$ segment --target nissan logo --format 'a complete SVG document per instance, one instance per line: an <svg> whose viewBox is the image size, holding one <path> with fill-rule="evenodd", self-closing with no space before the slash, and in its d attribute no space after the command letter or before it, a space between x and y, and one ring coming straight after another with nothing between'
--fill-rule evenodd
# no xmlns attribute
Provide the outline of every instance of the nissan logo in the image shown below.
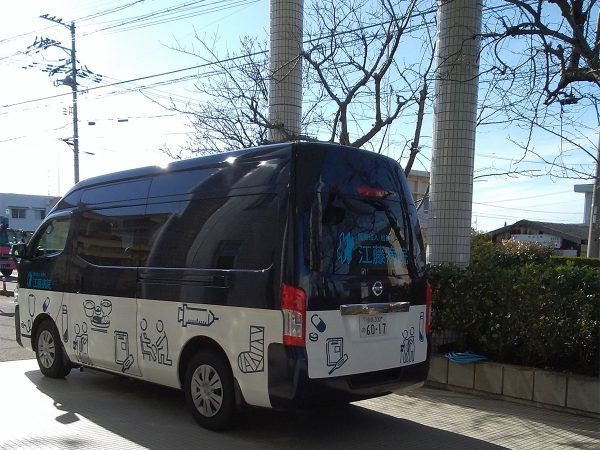
<svg viewBox="0 0 600 450"><path fill-rule="evenodd" d="M376 296L380 296L383 292L383 286L381 282L379 281L377 281L373 284L372 289L372 290L375 295Z"/></svg>

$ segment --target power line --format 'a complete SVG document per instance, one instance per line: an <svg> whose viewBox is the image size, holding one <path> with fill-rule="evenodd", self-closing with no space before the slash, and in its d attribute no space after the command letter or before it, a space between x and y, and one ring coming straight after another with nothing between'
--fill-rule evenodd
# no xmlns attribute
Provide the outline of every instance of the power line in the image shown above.
<svg viewBox="0 0 600 450"><path fill-rule="evenodd" d="M263 50L248 54L244 54L202 64L160 73L107 84L96 86L81 91L84 93L90 91L149 79L179 73L190 70L199 69L256 56L267 54L268 50ZM60 94L4 105L0 105L0 108L6 108L61 97L68 94ZM334 35L337 36L353 33L367 29L384 25L390 22L381 22L376 24L343 31ZM303 43L309 43L318 41L318 39L330 39L334 36L333 33L314 38L308 39Z"/></svg>
<svg viewBox="0 0 600 450"><path fill-rule="evenodd" d="M121 32L130 31L157 25L161 25L175 21L188 19L206 14L223 11L237 7L244 6L256 3L262 0L218 0L210 2L206 0L199 0L182 4L123 20L119 23L105 26L105 27L83 34L83 36L88 36L95 33L113 30L110 34ZM200 11L193 11L200 9Z"/></svg>
<svg viewBox="0 0 600 450"><path fill-rule="evenodd" d="M534 210L519 208L506 207L497 205L493 205L484 203L477 202L473 202L474 205L487 206L487 207L503 209L511 210L516 211L529 212L545 214L557 214L557 211L546 211ZM559 214L580 215L580 213L570 213L562 212Z"/></svg>
<svg viewBox="0 0 600 450"><path fill-rule="evenodd" d="M487 204L492 203L500 203L510 201L515 201L522 200L539 198L549 196L559 195L567 193L571 193L574 191L569 190L567 191L561 191L552 193L542 194L532 196L515 198L502 200L489 201L485 203Z"/></svg>

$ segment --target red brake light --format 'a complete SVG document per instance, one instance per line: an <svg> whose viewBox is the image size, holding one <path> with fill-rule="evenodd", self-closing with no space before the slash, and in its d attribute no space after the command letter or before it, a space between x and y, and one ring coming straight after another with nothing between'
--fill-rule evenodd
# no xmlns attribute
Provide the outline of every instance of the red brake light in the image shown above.
<svg viewBox="0 0 600 450"><path fill-rule="evenodd" d="M305 346L306 310L306 296L303 290L289 285L283 284L281 290L281 306L284 321L283 328L283 341L284 345L303 347Z"/></svg>
<svg viewBox="0 0 600 450"><path fill-rule="evenodd" d="M432 297L432 287L431 285L428 281L426 284L426 294L425 292L426 298L426 327L425 325L426 334L429 334L431 331L431 319Z"/></svg>
<svg viewBox="0 0 600 450"><path fill-rule="evenodd" d="M356 189L358 194L362 196L369 197L383 198L387 196L389 194L384 190L366 186L358 186Z"/></svg>

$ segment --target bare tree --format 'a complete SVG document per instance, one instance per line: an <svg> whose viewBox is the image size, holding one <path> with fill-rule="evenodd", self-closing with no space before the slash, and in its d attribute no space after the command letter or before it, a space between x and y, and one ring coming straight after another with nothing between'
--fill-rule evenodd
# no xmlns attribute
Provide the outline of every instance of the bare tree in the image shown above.
<svg viewBox="0 0 600 450"><path fill-rule="evenodd" d="M302 133L292 139L335 142L382 152L390 146L398 146L409 171L421 148L420 137L432 77L434 18L435 9L430 1L408 0L326 0L307 6L305 13L305 50L297 57L303 61L303 106ZM243 38L240 52L220 55L215 51L215 42L196 36L200 47L189 49L177 46L177 50L195 55L204 62L212 62L211 74L201 73L195 85L197 102L182 107L172 103L169 108L189 114L194 131L191 141L175 157L206 152L212 152L267 143L268 130L276 126L268 121L268 88L269 78L267 44L252 38ZM421 46L417 62L402 55L403 44L406 54ZM392 133L390 127L401 118L405 118L398 132ZM401 133L408 136L402 140L398 138Z"/></svg>
<svg viewBox="0 0 600 450"><path fill-rule="evenodd" d="M248 36L241 40L241 49L238 54L229 52L219 58L215 49L218 38L207 39L196 34L196 40L201 47L188 49L180 45L174 47L177 51L193 55L212 68L209 72L203 72L197 76L191 97L195 99L182 106L173 100L169 105L162 105L169 109L188 115L193 132L188 142L176 152L169 148L163 146L162 151L171 157L179 159L195 155L208 154L238 148L255 146L265 143L267 138L268 79L263 75L268 73L268 55L266 42Z"/></svg>
<svg viewBox="0 0 600 450"><path fill-rule="evenodd" d="M511 162L516 172L519 164L527 158L534 158L548 169L535 175L549 175L562 178L591 179L597 162L595 136L599 123L598 107L600 80L600 35L598 16L599 8L596 0L500 0L489 2L485 12L484 29L482 33L482 93L478 125L505 125L509 136L516 129L521 138L513 138L513 142L524 151ZM533 144L540 135L553 138L560 145L554 157L540 153ZM584 163L569 163L568 159L574 155L583 156Z"/></svg>

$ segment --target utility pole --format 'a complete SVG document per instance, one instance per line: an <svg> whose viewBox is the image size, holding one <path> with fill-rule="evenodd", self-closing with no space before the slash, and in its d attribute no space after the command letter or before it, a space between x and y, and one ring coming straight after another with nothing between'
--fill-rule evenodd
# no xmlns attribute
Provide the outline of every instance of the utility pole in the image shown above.
<svg viewBox="0 0 600 450"><path fill-rule="evenodd" d="M599 208L600 200L600 133L599 135L599 141L597 149L596 166L596 170L593 187L590 218L588 238L587 257L594 257L595 258L600 257L600 212Z"/></svg>
<svg viewBox="0 0 600 450"><path fill-rule="evenodd" d="M77 78L76 56L75 33L75 24L72 20L70 27L71 37L71 85L72 91L73 113L73 140L74 162L74 182L79 183L79 137L78 132L77 85L76 76Z"/></svg>
<svg viewBox="0 0 600 450"><path fill-rule="evenodd" d="M53 46L60 48L67 52L69 54L71 62L71 67L70 72L62 82L62 84L70 86L72 90L73 116L73 141L72 143L74 155L74 181L75 183L79 182L79 146L78 123L77 98L77 69L75 35L75 24L73 21L68 25L63 23L62 19L46 14L39 17L48 20L57 24L63 25L69 29L71 34L71 49L61 46L56 43L52 43Z"/></svg>

